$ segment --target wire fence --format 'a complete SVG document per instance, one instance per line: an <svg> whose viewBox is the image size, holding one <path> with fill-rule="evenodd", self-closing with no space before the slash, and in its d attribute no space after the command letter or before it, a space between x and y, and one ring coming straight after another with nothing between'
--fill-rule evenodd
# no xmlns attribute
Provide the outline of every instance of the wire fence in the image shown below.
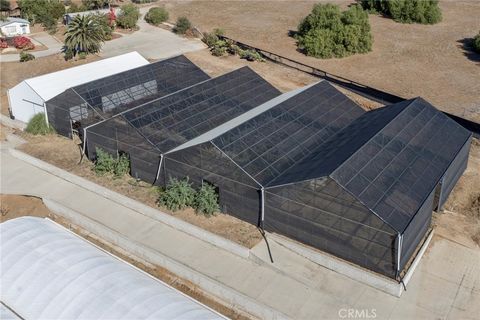
<svg viewBox="0 0 480 320"><path fill-rule="evenodd" d="M248 49L257 51L265 58L271 61L306 73L329 81L369 99L385 105L397 103L407 99L360 83L340 76L329 73L325 71L269 51L264 49L258 48L225 36L221 36L222 39L231 41L243 49ZM480 139L480 123L475 122L456 115L451 114L443 111L443 113L462 126L473 133L473 136Z"/></svg>

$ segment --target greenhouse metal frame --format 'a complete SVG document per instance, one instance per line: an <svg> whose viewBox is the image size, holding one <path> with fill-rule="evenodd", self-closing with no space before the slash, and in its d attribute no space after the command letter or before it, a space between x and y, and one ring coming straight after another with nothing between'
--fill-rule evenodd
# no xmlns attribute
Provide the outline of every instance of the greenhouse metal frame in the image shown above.
<svg viewBox="0 0 480 320"><path fill-rule="evenodd" d="M46 102L46 110L49 122L58 133L71 138L75 128L82 135L81 128L109 118L120 112L139 106L147 102L167 95L209 79L209 76L184 56L179 56L152 63L70 88Z"/></svg>
<svg viewBox="0 0 480 320"><path fill-rule="evenodd" d="M196 188L205 183L213 184L218 192L221 211L267 230L286 236L398 281L431 226L432 210L440 209L467 166L471 134L420 97L367 112L328 82L322 81L283 94L246 66L212 79L183 56L156 63L157 70L169 70L168 76L159 77L160 72L130 71L70 90L46 103L49 116L63 133L71 132L71 123L80 120L85 153L95 161L97 147L113 155L127 154L130 160L132 177L164 187L171 178L187 178ZM126 75L130 76L127 81L120 81Z"/></svg>

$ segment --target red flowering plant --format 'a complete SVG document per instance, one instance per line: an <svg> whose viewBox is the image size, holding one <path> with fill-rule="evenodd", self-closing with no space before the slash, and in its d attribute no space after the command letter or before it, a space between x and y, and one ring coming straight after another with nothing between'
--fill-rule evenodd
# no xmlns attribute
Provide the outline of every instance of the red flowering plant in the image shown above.
<svg viewBox="0 0 480 320"><path fill-rule="evenodd" d="M0 49L3 49L8 48L8 42L7 44L6 40L2 39L0 39Z"/></svg>
<svg viewBox="0 0 480 320"><path fill-rule="evenodd" d="M35 46L31 41L29 38L22 36L17 36L15 37L14 37L13 41L15 48L23 50L31 50L35 48Z"/></svg>

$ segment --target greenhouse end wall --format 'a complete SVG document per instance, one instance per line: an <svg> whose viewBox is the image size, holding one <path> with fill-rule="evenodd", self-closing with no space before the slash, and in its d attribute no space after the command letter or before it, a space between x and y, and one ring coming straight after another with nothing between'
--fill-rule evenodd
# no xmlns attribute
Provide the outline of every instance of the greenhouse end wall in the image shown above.
<svg viewBox="0 0 480 320"><path fill-rule="evenodd" d="M122 153L127 155L130 160L130 172L131 176L149 183L155 183L160 160L160 152L150 144L125 120L120 115L90 128L86 129L86 151L89 159L93 161L96 159L96 149L99 148L115 157Z"/></svg>
<svg viewBox="0 0 480 320"><path fill-rule="evenodd" d="M467 140L454 159L445 173L442 179L441 190L438 206L440 210L447 200L448 197L465 170L467 169L469 153L472 137L471 135Z"/></svg>
<svg viewBox="0 0 480 320"><path fill-rule="evenodd" d="M219 202L221 211L254 225L258 227L260 214L260 187L247 175L217 148L210 142L165 155L164 164L162 171L162 175L164 183L168 182L170 178L182 179L187 177L192 184L197 187L201 186L204 181L211 184L218 188L219 194Z"/></svg>
<svg viewBox="0 0 480 320"><path fill-rule="evenodd" d="M347 193L330 178L322 178L275 188L267 189L265 197L265 229L274 232L284 235L311 246L392 278L396 277L396 259L397 255L396 244L397 233Z"/></svg>

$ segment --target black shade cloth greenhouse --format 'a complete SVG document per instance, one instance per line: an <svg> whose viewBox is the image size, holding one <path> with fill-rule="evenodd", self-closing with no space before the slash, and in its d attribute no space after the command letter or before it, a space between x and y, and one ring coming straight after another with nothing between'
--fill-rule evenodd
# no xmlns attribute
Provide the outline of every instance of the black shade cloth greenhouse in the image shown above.
<svg viewBox="0 0 480 320"><path fill-rule="evenodd" d="M260 200L260 189L290 166L312 152L330 137L339 131L365 112L361 108L327 82L322 81L290 97L286 93L287 99L271 106L262 113L224 130L214 129L206 140L197 145L189 146L166 155L164 168L165 180L171 177L181 178L188 176L191 182L199 186L204 180L219 187L221 210L256 225L260 221L259 211L261 207Z"/></svg>
<svg viewBox="0 0 480 320"><path fill-rule="evenodd" d="M125 153L130 156L132 175L146 181L153 183L158 178L161 155L182 144L240 115L277 96L281 93L250 69L245 67L224 75L187 88L165 97L125 111L109 119L95 124L86 128L86 136L87 152L90 159L96 159L96 148L101 148L112 154Z"/></svg>
<svg viewBox="0 0 480 320"><path fill-rule="evenodd" d="M321 82L245 122L195 145L189 144L184 148L166 155L164 170L166 177L189 177L194 184L199 185L206 181L218 187L221 210L254 224L263 222L266 229L285 235L392 278L397 278L408 262L430 227L432 210L438 206L434 199L445 199L466 167L471 134L425 101L419 98L406 101L365 113L356 105L326 82Z"/></svg>
<svg viewBox="0 0 480 320"><path fill-rule="evenodd" d="M209 76L184 56L178 56L119 73L71 88L46 102L47 111L49 122L56 130L60 134L71 137L72 133L72 122L78 122L84 127L94 123L111 117L116 114L196 84L209 79Z"/></svg>

